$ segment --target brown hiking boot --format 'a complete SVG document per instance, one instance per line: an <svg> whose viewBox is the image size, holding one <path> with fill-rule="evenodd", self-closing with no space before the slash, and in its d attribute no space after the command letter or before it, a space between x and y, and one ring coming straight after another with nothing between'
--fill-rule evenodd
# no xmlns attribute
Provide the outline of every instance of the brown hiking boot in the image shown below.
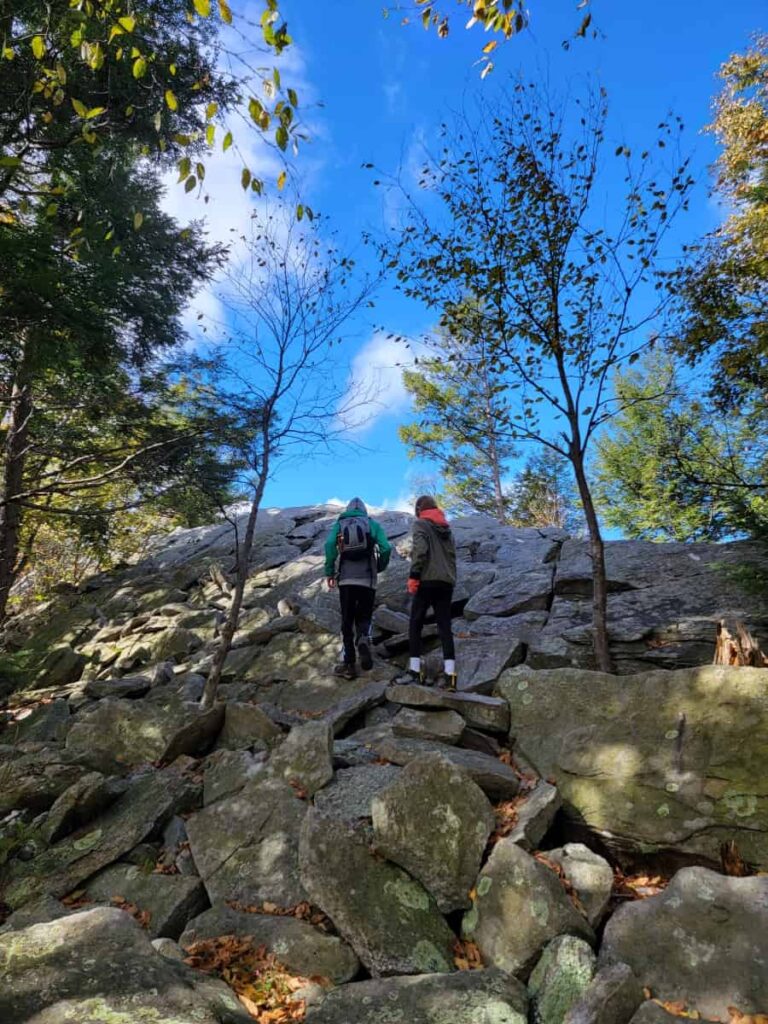
<svg viewBox="0 0 768 1024"><path fill-rule="evenodd" d="M354 680L357 676L357 671L355 665L352 663L344 662L336 665L333 670L334 675L351 680Z"/></svg>

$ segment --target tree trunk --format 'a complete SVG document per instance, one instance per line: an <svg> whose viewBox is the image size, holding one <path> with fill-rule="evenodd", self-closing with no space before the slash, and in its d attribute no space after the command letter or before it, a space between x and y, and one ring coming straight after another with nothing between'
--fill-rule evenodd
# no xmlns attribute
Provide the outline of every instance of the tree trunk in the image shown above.
<svg viewBox="0 0 768 1024"><path fill-rule="evenodd" d="M201 699L201 706L207 710L214 705L225 661L230 651L232 642L237 628L248 571L258 513L267 481L269 463L267 457L258 475L258 481L250 510L245 533L238 555L237 577L227 618L222 631L220 644Z"/></svg>
<svg viewBox="0 0 768 1024"><path fill-rule="evenodd" d="M8 413L2 473L2 503L0 507L0 623L6 618L8 598L18 570L19 536L23 512L20 501L14 497L22 491L32 408L32 395L29 377L29 359L28 346L24 344L11 395Z"/></svg>
<svg viewBox="0 0 768 1024"><path fill-rule="evenodd" d="M759 644L742 623L735 620L721 620L718 624L717 629L716 648L713 663L721 665L763 667L768 666L768 656L762 650Z"/></svg>
<svg viewBox="0 0 768 1024"><path fill-rule="evenodd" d="M571 458L583 507L589 535L593 578L593 644L598 671L613 673L613 666L609 648L607 624L607 580L606 576L604 544L589 485L585 473L581 451Z"/></svg>

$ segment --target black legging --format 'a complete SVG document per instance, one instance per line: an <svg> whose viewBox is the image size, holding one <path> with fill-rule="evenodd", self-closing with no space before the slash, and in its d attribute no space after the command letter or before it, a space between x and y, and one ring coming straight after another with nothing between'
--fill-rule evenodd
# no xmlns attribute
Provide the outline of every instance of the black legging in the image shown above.
<svg viewBox="0 0 768 1024"><path fill-rule="evenodd" d="M414 596L411 608L409 631L409 657L419 657L421 652L421 633L430 607L434 608L434 617L438 628L444 659L455 659L455 649L451 623L451 610L453 586L447 583L433 582L422 582Z"/></svg>
<svg viewBox="0 0 768 1024"><path fill-rule="evenodd" d="M375 599L375 590L369 586L350 584L343 584L338 587L340 599L342 626L342 635L344 650L344 661L348 664L354 664L356 660L356 648L355 643L369 638Z"/></svg>

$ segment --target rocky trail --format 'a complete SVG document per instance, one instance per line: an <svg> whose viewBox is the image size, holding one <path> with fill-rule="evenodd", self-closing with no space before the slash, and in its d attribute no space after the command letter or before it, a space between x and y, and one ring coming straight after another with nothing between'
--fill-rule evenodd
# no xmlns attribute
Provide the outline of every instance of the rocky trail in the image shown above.
<svg viewBox="0 0 768 1024"><path fill-rule="evenodd" d="M767 646L768 596L749 592L747 571L766 558L754 544L608 544L609 624L618 676L593 672L590 649L590 568L586 545L557 532L503 528L479 515L454 522L460 569L454 608L460 693L391 682L405 662L409 517L395 512L377 516L397 550L377 589L374 668L353 681L336 678L338 598L323 587L321 549L335 510L322 506L262 513L241 622L214 709L198 706L228 600L235 541L230 524L176 532L142 562L57 595L49 605L8 621L0 664L0 1023L8 1024L278 1024L672 1024L675 1015L735 1024L766 1024L768 1009L768 670L711 666L718 620L735 617Z"/></svg>

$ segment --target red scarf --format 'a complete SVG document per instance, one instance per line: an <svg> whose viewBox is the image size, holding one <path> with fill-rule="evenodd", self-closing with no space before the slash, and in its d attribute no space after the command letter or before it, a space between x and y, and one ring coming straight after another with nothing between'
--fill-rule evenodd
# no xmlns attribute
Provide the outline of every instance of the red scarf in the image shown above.
<svg viewBox="0 0 768 1024"><path fill-rule="evenodd" d="M443 511L438 508L430 508L422 511L418 514L420 519L425 519L439 526L448 526L448 523Z"/></svg>

